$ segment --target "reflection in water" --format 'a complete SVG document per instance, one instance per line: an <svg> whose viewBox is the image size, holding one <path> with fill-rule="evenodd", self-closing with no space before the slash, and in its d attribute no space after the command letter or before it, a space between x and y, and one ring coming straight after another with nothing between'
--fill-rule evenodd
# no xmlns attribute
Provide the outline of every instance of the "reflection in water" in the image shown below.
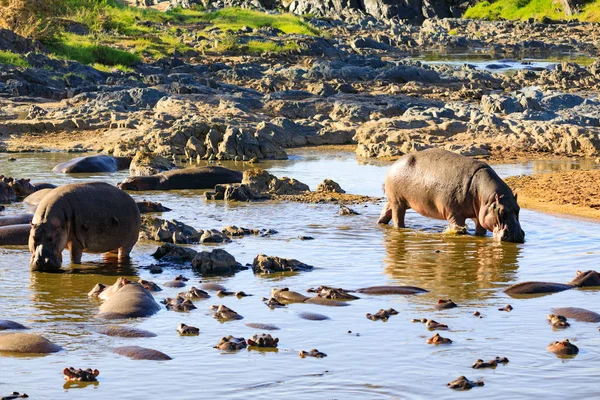
<svg viewBox="0 0 600 400"><path fill-rule="evenodd" d="M600 165L593 159L559 159L555 160L548 160L532 161L534 174L562 171L581 170L591 170L600 168Z"/></svg>
<svg viewBox="0 0 600 400"><path fill-rule="evenodd" d="M385 272L403 284L417 286L433 291L440 296L447 296L455 300L472 300L489 298L494 292L489 290L495 288L499 282L505 283L512 281L518 268L519 246L511 243L499 243L487 238L480 238L467 235L421 233L391 228L385 229L384 244L386 249Z"/></svg>

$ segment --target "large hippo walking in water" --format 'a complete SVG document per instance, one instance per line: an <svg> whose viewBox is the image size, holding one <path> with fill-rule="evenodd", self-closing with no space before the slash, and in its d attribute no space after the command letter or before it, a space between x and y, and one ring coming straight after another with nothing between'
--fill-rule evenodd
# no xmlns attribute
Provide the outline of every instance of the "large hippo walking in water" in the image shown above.
<svg viewBox="0 0 600 400"><path fill-rule="evenodd" d="M80 263L83 252L97 253L118 252L119 261L126 259L138 239L141 222L139 210L135 201L125 192L109 184L100 182L70 184L55 189L42 200L33 218L29 241L31 256L30 266L32 270L45 271L56 271L61 267L63 249L68 248L71 253L71 261L76 264Z"/></svg>
<svg viewBox="0 0 600 400"><path fill-rule="evenodd" d="M485 235L486 231L492 231L495 239L512 242L524 242L525 234L519 223L519 208L516 197L508 186L493 170L488 164L441 149L431 149L407 155L398 160L388 171L385 181L385 190L388 200L378 222L386 225L391 219L395 227L405 227L405 211L410 207L420 214L428 217L447 220L452 228L464 227L468 218L475 220L477 235Z"/></svg>
<svg viewBox="0 0 600 400"><path fill-rule="evenodd" d="M95 156L78 157L69 161L56 165L53 169L54 172L65 173L84 173L107 172L116 172L116 171L129 168L132 159L128 157L115 157L104 155L93 155Z"/></svg>
<svg viewBox="0 0 600 400"><path fill-rule="evenodd" d="M242 174L241 172L217 166L206 166L208 167L188 168L177 170L173 170L150 176L142 176L132 177L127 179L118 185L123 190L141 191L150 190L171 190L194 189L212 189L218 184L238 183L242 181Z"/></svg>

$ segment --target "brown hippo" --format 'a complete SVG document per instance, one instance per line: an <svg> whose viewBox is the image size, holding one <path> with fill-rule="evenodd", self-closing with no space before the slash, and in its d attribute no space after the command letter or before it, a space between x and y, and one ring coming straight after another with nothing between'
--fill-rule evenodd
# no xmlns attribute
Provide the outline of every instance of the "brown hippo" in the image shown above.
<svg viewBox="0 0 600 400"><path fill-rule="evenodd" d="M30 234L31 226L30 224L17 224L19 225L0 226L0 246L11 245L21 245L26 246L28 243Z"/></svg>
<svg viewBox="0 0 600 400"><path fill-rule="evenodd" d="M33 207L37 207L40 203L53 189L49 188L44 188L46 189L41 189L29 195L23 199L23 202L28 205Z"/></svg>
<svg viewBox="0 0 600 400"><path fill-rule="evenodd" d="M549 344L547 349L552 352L560 356L574 355L578 354L579 350L577 346L571 343L568 339L565 339L561 341L555 341Z"/></svg>
<svg viewBox="0 0 600 400"><path fill-rule="evenodd" d="M92 370L91 368L85 369L87 370L81 369L77 369L70 367L63 370L64 379L67 381L90 382L95 382L97 381L96 377L101 373L96 369Z"/></svg>
<svg viewBox="0 0 600 400"><path fill-rule="evenodd" d="M31 270L42 271L57 271L61 266L63 249L68 248L71 253L71 262L80 264L83 251L94 253L118 252L119 261L125 261L138 239L141 222L139 210L135 202L127 193L106 183L94 182L90 183L70 184L52 190L50 194L42 200L34 216L29 241L29 248L32 254L30 264Z"/></svg>
<svg viewBox="0 0 600 400"><path fill-rule="evenodd" d="M120 189L135 191L158 190L206 189L213 189L217 184L238 183L242 182L242 173L238 171L216 166L209 166L205 167L189 168L177 170L173 170L150 176L138 176L129 178L122 182L118 185Z"/></svg>
<svg viewBox="0 0 600 400"><path fill-rule="evenodd" d="M0 352L20 353L27 354L35 354L33 353L41 354L54 353L62 350L62 348L39 335L26 333L7 333L5 334L0 334Z"/></svg>
<svg viewBox="0 0 600 400"><path fill-rule="evenodd" d="M17 197L22 198L29 196L34 193L40 190L45 189L53 189L57 186L49 183L38 183L32 184L29 179L14 179L10 184L15 193Z"/></svg>
<svg viewBox="0 0 600 400"><path fill-rule="evenodd" d="M488 164L441 149L430 149L404 156L391 166L385 178L385 190L388 200L378 222L386 225L391 219L395 227L405 227L405 212L410 207L420 214L428 217L448 220L451 229L464 231L467 219L473 219L476 225L475 234L484 236L487 231L492 231L496 240L523 243L525 235L519 223L519 208L517 198L505 183Z"/></svg>
<svg viewBox="0 0 600 400"><path fill-rule="evenodd" d="M447 386L452 389L459 390L468 390L474 388L472 387L480 386L484 386L484 382L480 380L476 381L472 381L468 379L464 376L460 376L460 377L453 381L448 383Z"/></svg>
<svg viewBox="0 0 600 400"><path fill-rule="evenodd" d="M129 168L132 159L128 157L114 157L106 155L93 155L95 156L78 157L66 162L60 163L53 168L53 172L64 173L84 173L107 172L114 172Z"/></svg>
<svg viewBox="0 0 600 400"><path fill-rule="evenodd" d="M134 360L153 360L157 361L166 360L171 360L172 358L166 354L162 352L152 349L142 347L138 346L123 346L112 349L114 353L128 357Z"/></svg>

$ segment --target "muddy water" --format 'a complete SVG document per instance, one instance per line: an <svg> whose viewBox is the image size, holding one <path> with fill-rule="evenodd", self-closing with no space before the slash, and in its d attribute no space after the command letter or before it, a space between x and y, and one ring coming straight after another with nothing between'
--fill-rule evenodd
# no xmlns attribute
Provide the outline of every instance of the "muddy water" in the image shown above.
<svg viewBox="0 0 600 400"><path fill-rule="evenodd" d="M575 306L600 311L600 293L594 290L573 290L549 296L526 299L511 299L501 291L508 285L525 280L569 281L579 269L598 269L600 225L522 210L521 219L528 238L526 244L498 244L487 238L441 234L445 224L408 213L407 222L414 229L397 230L375 224L381 205L356 206L359 216L341 217L336 206L264 202L234 205L205 201L200 191L137 193L136 198L160 201L174 210L162 216L178 219L200 229L221 228L231 224L252 228L275 228L281 233L270 237L246 237L222 246L192 246L198 250L222 247L247 264L259 253L295 258L315 266L315 271L289 276L258 277L245 270L230 278L206 279L255 296L241 299L212 297L196 303L198 309L186 314L163 310L151 318L117 322L157 333L157 338L131 339L106 337L94 331L107 323L93 317L99 306L85 295L98 282L112 284L118 275L150 279L162 284L180 273L190 278L189 287L200 279L189 269L166 269L161 275L152 275L143 267L151 264L156 243L140 242L133 252L134 267L126 268L103 265L101 256L84 254L84 265L63 274L29 273L26 248L0 248L0 318L20 321L63 347L65 351L43 357L0 357L0 395L21 390L36 399L240 398L292 398L475 398L499 396L506 398L538 397L559 398L588 398L597 395L600 339L597 324L574 322L566 331L553 331L544 318L552 307ZM378 163L360 164L348 153L300 152L295 154L291 161L264 164L273 174L292 176L314 187L325 177L334 179L349 192L379 196L387 165ZM270 311L260 300L274 287L287 287L301 292L320 283L352 288L374 285L403 284L423 287L431 293L415 296L366 296L342 308L298 304ZM2 173L64 183L76 180L103 180L114 183L125 177L126 173L68 178L51 172L52 165L73 156L64 154L17 155L18 162L10 163L0 154ZM281 340L278 352L242 351L227 355L212 347L225 335L248 337L261 332L244 326L249 322L270 323L282 328L272 333ZM497 166L501 176L575 168L595 168L595 163L557 161ZM137 345L157 349L174 357L172 361L134 361L111 353L111 347ZM63 386L61 370L67 366L98 368L101 372L98 385ZM425 341L434 334L411 318L430 317L451 327L441 335L455 340L452 345L434 347ZM581 353L572 359L560 359L545 349L551 341L568 338L578 345ZM453 392L444 385L460 375L485 380L485 386L466 393ZM220 323L210 316L209 306L224 303L245 317L240 321ZM473 370L470 366L478 358L488 360L496 356L509 357L510 363L492 370ZM364 314L391 307L401 312L386 322L367 320ZM181 322L201 328L198 337L179 337L175 328ZM297 352L314 348L329 354L325 359L299 359ZM432 305L440 298L452 298L460 307L438 312ZM326 314L330 321L306 321L297 315L304 311ZM171 297L182 289L165 288L156 298ZM23 210L22 204L8 206L5 214ZM508 303L515 307L511 313L497 311ZM300 241L299 235L314 236L314 241ZM471 314L477 309L484 315L480 320Z"/></svg>

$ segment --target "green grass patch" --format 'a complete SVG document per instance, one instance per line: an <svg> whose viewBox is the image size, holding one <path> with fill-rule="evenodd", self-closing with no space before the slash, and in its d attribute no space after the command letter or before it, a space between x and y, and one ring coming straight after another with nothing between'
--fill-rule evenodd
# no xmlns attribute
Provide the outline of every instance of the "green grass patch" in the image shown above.
<svg viewBox="0 0 600 400"><path fill-rule="evenodd" d="M270 41L264 41L252 40L242 47L242 50L252 53L280 53L296 51L300 48L297 43L289 41L282 44L276 42Z"/></svg>
<svg viewBox="0 0 600 400"><path fill-rule="evenodd" d="M101 64L109 66L115 66L119 65L126 66L130 66L140 61L140 57L136 54L111 47L95 42L92 36L80 36L72 34L64 34L61 41L46 44L48 48L56 57L78 61L84 64Z"/></svg>
<svg viewBox="0 0 600 400"><path fill-rule="evenodd" d="M300 34L316 36L320 32L301 18L292 14L269 14L257 11L238 8L227 8L211 12L194 12L194 21L209 23L224 30L230 30L235 31L245 26L255 29L266 27L272 27L280 30L287 34Z"/></svg>
<svg viewBox="0 0 600 400"><path fill-rule="evenodd" d="M12 65L18 67L29 67L29 63L19 54L14 53L9 51L0 51L0 64L5 64Z"/></svg>
<svg viewBox="0 0 600 400"><path fill-rule="evenodd" d="M484 0L471 7L464 13L463 18L473 19L496 20L501 18L511 20L525 20L530 18L534 18L540 20L545 17L556 20L567 19L563 11L559 5L553 4L553 0L499 0L492 2Z"/></svg>

